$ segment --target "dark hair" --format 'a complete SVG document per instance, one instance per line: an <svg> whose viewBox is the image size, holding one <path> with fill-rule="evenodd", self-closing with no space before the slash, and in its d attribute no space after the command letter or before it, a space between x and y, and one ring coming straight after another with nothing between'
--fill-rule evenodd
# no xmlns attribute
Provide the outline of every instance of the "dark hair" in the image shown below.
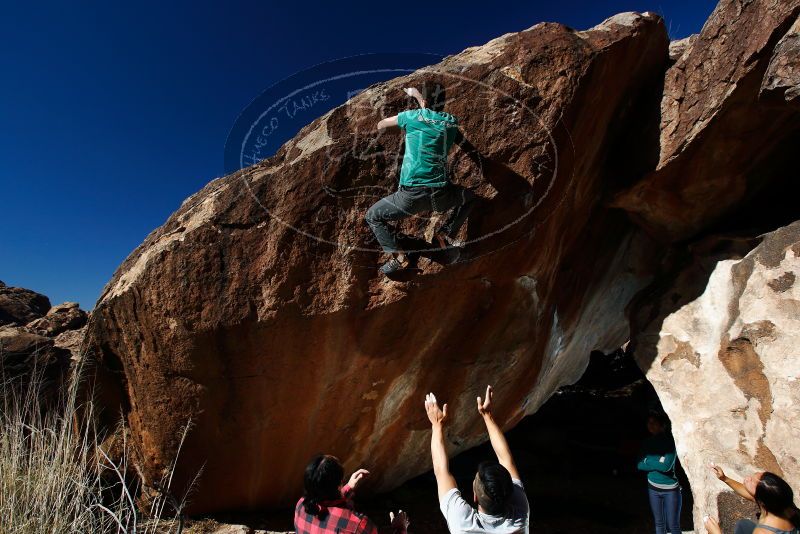
<svg viewBox="0 0 800 534"><path fill-rule="evenodd" d="M485 512L491 515L501 516L505 515L508 500L513 492L513 484L511 476L507 469L501 465L496 461L484 461L479 464L478 469L478 481L476 490L478 503Z"/></svg>
<svg viewBox="0 0 800 534"><path fill-rule="evenodd" d="M648 414L648 419L653 419L663 426L665 430L670 428L670 421L667 415L662 411L655 410L651 410Z"/></svg>
<svg viewBox="0 0 800 534"><path fill-rule="evenodd" d="M793 501L793 491L789 485L780 477L770 472L764 472L761 477L757 485L755 495L756 502L765 510L774 515L784 518L793 523L796 528L800 528L800 512Z"/></svg>
<svg viewBox="0 0 800 534"><path fill-rule="evenodd" d="M305 469L304 484L303 506L306 512L316 516L321 519L327 514L327 509L319 505L321 502L339 499L341 496L339 488L344 479L344 470L339 460L333 456L320 454L314 457Z"/></svg>
<svg viewBox="0 0 800 534"><path fill-rule="evenodd" d="M437 111L443 111L446 99L446 93L444 85L440 82L428 80L429 81L424 82L421 93L425 101L428 108Z"/></svg>

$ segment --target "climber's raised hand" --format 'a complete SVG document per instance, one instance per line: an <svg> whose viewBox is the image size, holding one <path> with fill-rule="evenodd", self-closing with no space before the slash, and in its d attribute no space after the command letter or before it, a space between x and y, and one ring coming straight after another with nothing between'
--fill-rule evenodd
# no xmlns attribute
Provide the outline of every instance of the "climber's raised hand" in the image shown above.
<svg viewBox="0 0 800 534"><path fill-rule="evenodd" d="M425 407L429 420L432 425L442 425L445 421L447 417L447 404L444 404L440 410L436 396L432 393L426 394L425 403Z"/></svg>
<svg viewBox="0 0 800 534"><path fill-rule="evenodd" d="M422 98L422 95L418 89L411 87L407 88L403 88L403 91L409 96L415 98Z"/></svg>
<svg viewBox="0 0 800 534"><path fill-rule="evenodd" d="M404 88L403 91L409 96L414 98L418 103L420 107L425 107L425 101L423 96L419 90L415 88Z"/></svg>

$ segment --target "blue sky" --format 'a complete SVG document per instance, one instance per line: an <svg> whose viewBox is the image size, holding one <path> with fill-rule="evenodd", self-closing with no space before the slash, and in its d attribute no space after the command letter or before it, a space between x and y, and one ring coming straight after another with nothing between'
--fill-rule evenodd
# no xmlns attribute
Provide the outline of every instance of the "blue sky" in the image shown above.
<svg viewBox="0 0 800 534"><path fill-rule="evenodd" d="M583 30L620 11L656 11L665 17L672 39L698 32L717 2L702 0L642 0L616 1L560 0L556 2L448 1L420 3L426 11L410 2L302 2L68 2L48 3L6 2L0 5L0 200L0 279L9 285L27 287L48 295L53 303L72 300L89 310L121 261L188 196L224 172L222 147L239 112L269 86L304 68L341 57L374 52L421 52L448 55L511 31L519 31L542 21L555 21Z"/></svg>

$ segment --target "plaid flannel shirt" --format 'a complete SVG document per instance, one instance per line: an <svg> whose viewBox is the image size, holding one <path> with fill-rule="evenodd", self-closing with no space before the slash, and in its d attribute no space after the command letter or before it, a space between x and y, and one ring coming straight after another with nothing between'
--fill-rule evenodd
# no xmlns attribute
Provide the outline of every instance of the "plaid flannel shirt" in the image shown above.
<svg viewBox="0 0 800 534"><path fill-rule="evenodd" d="M328 513L321 519L314 515L307 513L303 506L303 497L298 501L295 511L295 528L296 534L378 534L378 530L374 523L366 516L352 509L352 502L350 498L353 489L346 485L342 489L342 498L338 500L319 503L326 508Z"/></svg>

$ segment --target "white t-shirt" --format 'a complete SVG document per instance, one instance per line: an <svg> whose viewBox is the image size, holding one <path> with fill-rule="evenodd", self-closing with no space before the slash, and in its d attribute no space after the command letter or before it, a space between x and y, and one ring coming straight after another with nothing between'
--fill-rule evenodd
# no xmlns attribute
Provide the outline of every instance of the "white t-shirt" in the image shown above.
<svg viewBox="0 0 800 534"><path fill-rule="evenodd" d="M529 522L530 512L529 505L521 480L512 479L514 487L508 505L509 514L505 516L496 516L482 513L465 501L458 489L454 488L447 492L440 500L440 508L445 518L451 534L491 533L504 534L529 533Z"/></svg>

